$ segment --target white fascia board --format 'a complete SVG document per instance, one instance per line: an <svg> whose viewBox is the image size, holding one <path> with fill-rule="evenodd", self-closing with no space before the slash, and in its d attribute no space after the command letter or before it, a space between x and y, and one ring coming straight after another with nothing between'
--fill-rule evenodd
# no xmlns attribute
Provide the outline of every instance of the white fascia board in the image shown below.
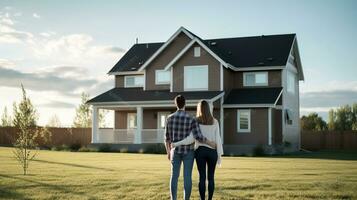
<svg viewBox="0 0 357 200"><path fill-rule="evenodd" d="M281 91L278 96L274 104L275 107L277 103L283 92L283 88L282 87Z"/></svg>
<svg viewBox="0 0 357 200"><path fill-rule="evenodd" d="M122 72L113 72L107 74L109 75L144 75L144 72L134 71L124 71Z"/></svg>
<svg viewBox="0 0 357 200"><path fill-rule="evenodd" d="M188 43L177 55L168 63L164 69L164 70L168 70L173 64L175 64L178 59L182 57L184 53L187 53L185 52L189 50L188 49L198 40L196 39L192 39L194 40L190 40L192 41Z"/></svg>

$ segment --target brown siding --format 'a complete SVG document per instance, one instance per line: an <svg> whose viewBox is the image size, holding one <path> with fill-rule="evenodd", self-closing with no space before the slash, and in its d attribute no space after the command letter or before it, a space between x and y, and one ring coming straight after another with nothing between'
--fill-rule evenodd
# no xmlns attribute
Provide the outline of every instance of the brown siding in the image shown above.
<svg viewBox="0 0 357 200"><path fill-rule="evenodd" d="M235 88L243 88L243 73L245 72L235 72L229 69L225 69L224 72L224 86L225 90L229 90ZM268 87L278 87L282 86L281 77L281 70L271 70L269 71L268 72Z"/></svg>
<svg viewBox="0 0 357 200"><path fill-rule="evenodd" d="M251 108L251 132L247 133L237 133L237 109L224 109L224 118L225 119L224 126L224 144L250 145L267 144L268 142L268 110L265 108Z"/></svg>
<svg viewBox="0 0 357 200"><path fill-rule="evenodd" d="M201 49L201 56L199 57L194 57L194 49L195 45L194 45L174 64L173 69L173 91L178 92L180 92L184 90L184 66L197 65L208 65L208 90L213 91L219 91L220 89L220 64L218 61L202 48Z"/></svg>
<svg viewBox="0 0 357 200"><path fill-rule="evenodd" d="M168 63L189 43L191 39L183 33L182 33L177 36L178 37L163 50L160 55L153 60L146 68L146 90L155 90L166 89L170 89L170 85L169 84L165 85L156 85L155 82L155 70L165 68Z"/></svg>
<svg viewBox="0 0 357 200"><path fill-rule="evenodd" d="M126 76L122 75L116 75L115 78L115 87L124 87L124 77Z"/></svg>
<svg viewBox="0 0 357 200"><path fill-rule="evenodd" d="M125 111L119 110L121 111L116 110L118 111L115 111L115 117L114 121L115 121L114 125L115 129L126 129L127 127L127 114L129 113L133 113L137 112L133 110L129 111Z"/></svg>
<svg viewBox="0 0 357 200"><path fill-rule="evenodd" d="M272 109L272 138L273 144L282 144L282 111L277 109Z"/></svg>

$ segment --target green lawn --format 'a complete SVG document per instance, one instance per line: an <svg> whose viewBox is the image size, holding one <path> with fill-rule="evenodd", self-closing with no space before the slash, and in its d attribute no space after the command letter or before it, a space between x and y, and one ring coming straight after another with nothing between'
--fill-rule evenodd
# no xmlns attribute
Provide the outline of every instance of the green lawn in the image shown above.
<svg viewBox="0 0 357 200"><path fill-rule="evenodd" d="M40 151L36 161L31 162L28 176L21 175L21 170L17 162L13 159L11 148L0 147L0 199L156 199L168 199L170 165L165 155L134 154L118 153L83 153ZM357 199L357 155L352 153L320 153L303 156L269 157L262 158L246 157L224 157L222 168L218 168L216 174L216 186L215 199ZM197 187L198 173L194 167L192 199L198 199L198 191ZM182 200L182 178L179 187L179 196Z"/></svg>

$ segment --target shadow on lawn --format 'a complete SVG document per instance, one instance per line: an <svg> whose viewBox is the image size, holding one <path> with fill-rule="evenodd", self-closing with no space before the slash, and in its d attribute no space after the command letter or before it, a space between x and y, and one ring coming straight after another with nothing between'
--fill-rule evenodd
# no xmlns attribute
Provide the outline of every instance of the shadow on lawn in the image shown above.
<svg viewBox="0 0 357 200"><path fill-rule="evenodd" d="M0 188L0 199L4 198L5 199L25 199L24 195L20 193L15 191L10 187L6 187L4 188Z"/></svg>
<svg viewBox="0 0 357 200"><path fill-rule="evenodd" d="M37 160L32 160L34 161L44 163L51 164L64 165L66 166L77 167L91 169L101 170L108 171L114 171L116 170L105 168L97 167L85 165L82 165L70 163L66 163L51 161L41 160L35 159Z"/></svg>
<svg viewBox="0 0 357 200"><path fill-rule="evenodd" d="M352 160L357 160L357 151L329 151L325 150L327 151L311 152L300 152L287 155L281 155L271 156L271 158L295 158L314 159L319 159L338 160L349 160L354 161Z"/></svg>
<svg viewBox="0 0 357 200"><path fill-rule="evenodd" d="M76 192L70 189L67 189L66 186L61 185L54 185L33 180L29 179L28 179L24 176L25 177L13 176L2 174L0 174L0 177L18 180L27 182L32 183L38 185L36 186L44 187L59 191L65 193L82 196L82 197L85 196L91 199L93 199L93 197L92 196L88 196L88 194L84 192ZM18 197L21 199L27 199L25 198L20 198L24 196L11 190L5 190L5 195L9 195L4 197L8 198L11 197L17 198ZM4 190L0 188L0 193L4 192L2 191ZM73 186L67 186L69 188L73 188ZM1 197L4 195L2 194L0 196Z"/></svg>

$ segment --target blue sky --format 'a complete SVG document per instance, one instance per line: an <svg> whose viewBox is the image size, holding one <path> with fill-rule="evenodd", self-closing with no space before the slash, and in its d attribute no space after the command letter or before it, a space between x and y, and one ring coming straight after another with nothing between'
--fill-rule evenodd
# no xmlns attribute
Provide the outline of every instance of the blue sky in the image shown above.
<svg viewBox="0 0 357 200"><path fill-rule="evenodd" d="M113 87L113 79L106 74L117 60L134 44L136 36L142 42L165 42L181 25L203 38L238 37L244 36L292 33L297 34L306 81L301 82L301 108L302 114L315 111L326 117L327 110L347 103L357 102L357 32L357 1L340 0L286 1L273 0L269 1L171 1L15 1L1 0L0 8L0 114L6 105L11 111L12 102L20 99L19 83L24 82L30 96L40 113L40 124L45 124L54 114L59 117L63 125L70 125L74 114L74 107L78 104L80 91L89 91L92 97Z"/></svg>

